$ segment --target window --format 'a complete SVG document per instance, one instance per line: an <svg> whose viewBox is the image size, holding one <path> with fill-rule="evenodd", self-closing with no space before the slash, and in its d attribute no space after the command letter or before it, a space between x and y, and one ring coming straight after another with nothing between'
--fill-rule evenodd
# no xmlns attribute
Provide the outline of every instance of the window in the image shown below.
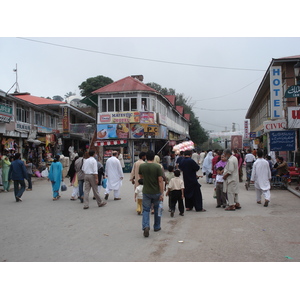
<svg viewBox="0 0 300 300"><path fill-rule="evenodd" d="M101 105L101 112L107 112L107 99L102 99L101 102L102 102Z"/></svg>
<svg viewBox="0 0 300 300"><path fill-rule="evenodd" d="M137 98L131 98L131 109L129 110L133 111L136 111L137 109Z"/></svg>
<svg viewBox="0 0 300 300"><path fill-rule="evenodd" d="M28 123L30 123L30 113L29 109L23 106L18 104L16 108L16 115L17 121Z"/></svg>
<svg viewBox="0 0 300 300"><path fill-rule="evenodd" d="M56 118L53 116L49 116L49 122L50 128L51 128L55 129L56 127Z"/></svg>
<svg viewBox="0 0 300 300"><path fill-rule="evenodd" d="M39 112L35 112L35 125L44 125L44 113Z"/></svg>
<svg viewBox="0 0 300 300"><path fill-rule="evenodd" d="M141 111L148 111L148 107L147 98L142 98L141 101Z"/></svg>
<svg viewBox="0 0 300 300"><path fill-rule="evenodd" d="M106 111L110 112L114 112L115 111L114 106L114 99L108 99L108 110Z"/></svg>
<svg viewBox="0 0 300 300"><path fill-rule="evenodd" d="M123 101L123 111L130 111L129 102L129 98L124 98Z"/></svg>
<svg viewBox="0 0 300 300"><path fill-rule="evenodd" d="M122 111L121 103L121 99L115 99L115 111L117 112Z"/></svg>

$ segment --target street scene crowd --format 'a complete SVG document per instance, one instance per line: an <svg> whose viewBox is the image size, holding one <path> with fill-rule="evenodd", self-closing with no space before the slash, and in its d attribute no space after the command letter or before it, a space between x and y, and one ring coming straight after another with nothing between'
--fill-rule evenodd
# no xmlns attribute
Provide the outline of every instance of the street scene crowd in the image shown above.
<svg viewBox="0 0 300 300"><path fill-rule="evenodd" d="M264 207L268 207L271 199L270 191L272 178L282 178L288 175L288 166L282 157L275 157L273 153L264 157L261 149L243 151L226 149L202 151L188 150L167 154L161 158L151 150L139 153L139 159L134 163L130 175L130 180L133 186L132 198L136 203L136 211L138 215L142 215L142 228L144 237L148 237L150 229L150 214L154 215L153 230L157 231L161 230L161 221L162 211L161 204L164 199L171 217L173 218L177 207L179 215L183 217L186 211L205 212L199 179L204 177L206 184L212 184L212 195L216 200L216 208L222 208L226 211L234 211L242 208L239 197L239 182L243 182L243 165L246 172L246 185L254 184L256 192L256 203L262 204L262 195L264 200ZM116 151L112 151L112 156L107 160L104 168L94 150L92 150L85 153L81 150L73 156L67 173L72 191L71 200L79 200L83 205L83 209L89 209L89 196L91 189L93 198L99 207L105 206L111 193L114 200L121 200L121 188L124 177L123 172L124 165L122 155ZM22 202L22 196L25 190L32 191L32 179L34 166L31 159L23 160L19 152L12 155L5 153L1 156L0 183L3 187L2 192L8 192L12 181L16 202ZM59 155L56 155L49 169L43 171L52 187L53 201L59 200L61 191L65 191L67 187L64 181L63 168ZM105 191L103 197L100 196L101 187Z"/></svg>

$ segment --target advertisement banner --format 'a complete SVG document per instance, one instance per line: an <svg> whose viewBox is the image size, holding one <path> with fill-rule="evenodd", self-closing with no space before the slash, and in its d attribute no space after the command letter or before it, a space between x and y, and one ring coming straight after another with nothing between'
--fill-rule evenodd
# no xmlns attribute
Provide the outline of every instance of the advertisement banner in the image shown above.
<svg viewBox="0 0 300 300"><path fill-rule="evenodd" d="M144 123L151 124L155 122L154 115L154 113L152 112L140 112L140 123Z"/></svg>
<svg viewBox="0 0 300 300"><path fill-rule="evenodd" d="M270 121L264 121L263 124L264 128L264 132L275 131L282 130L286 129L286 120L284 119L276 119L278 120Z"/></svg>
<svg viewBox="0 0 300 300"><path fill-rule="evenodd" d="M232 151L234 149L242 149L243 145L242 141L243 141L242 135L232 135L231 138L231 147Z"/></svg>
<svg viewBox="0 0 300 300"><path fill-rule="evenodd" d="M296 133L295 131L291 131L285 130L287 131L272 131L269 133L270 137L270 151L295 151L296 147L295 141Z"/></svg>
<svg viewBox="0 0 300 300"><path fill-rule="evenodd" d="M130 126L131 138L139 139L140 138L158 138L159 136L159 126L156 124L134 124Z"/></svg>
<svg viewBox="0 0 300 300"><path fill-rule="evenodd" d="M127 139L129 136L129 129L128 124L124 123L120 123L118 124L97 124L97 139L123 139Z"/></svg>
<svg viewBox="0 0 300 300"><path fill-rule="evenodd" d="M125 112L114 112L98 113L97 118L98 119L97 122L98 124L103 123L139 123L140 121L140 112L136 111L129 111Z"/></svg>
<svg viewBox="0 0 300 300"><path fill-rule="evenodd" d="M163 139L168 139L168 130L166 126L160 125L160 138Z"/></svg>

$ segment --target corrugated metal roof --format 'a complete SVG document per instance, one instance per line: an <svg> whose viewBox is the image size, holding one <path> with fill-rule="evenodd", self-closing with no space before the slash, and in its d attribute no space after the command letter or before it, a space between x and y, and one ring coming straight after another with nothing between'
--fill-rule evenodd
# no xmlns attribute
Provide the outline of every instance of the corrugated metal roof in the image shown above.
<svg viewBox="0 0 300 300"><path fill-rule="evenodd" d="M146 91L158 93L156 90L148 86L137 79L134 78L130 76L124 78L112 83L92 92L93 94L108 93L120 92L139 91Z"/></svg>
<svg viewBox="0 0 300 300"><path fill-rule="evenodd" d="M55 100L39 97L30 95L31 94L25 93L27 94L11 94L15 97L26 101L37 105L46 105L53 104L58 105L65 104L65 102L63 102Z"/></svg>

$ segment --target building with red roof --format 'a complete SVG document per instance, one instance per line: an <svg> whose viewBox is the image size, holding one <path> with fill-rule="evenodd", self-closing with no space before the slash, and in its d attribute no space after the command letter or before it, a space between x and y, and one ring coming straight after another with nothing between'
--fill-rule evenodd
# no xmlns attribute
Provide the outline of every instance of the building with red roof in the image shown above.
<svg viewBox="0 0 300 300"><path fill-rule="evenodd" d="M104 146L104 157L110 157L111 150L119 150L125 159L126 170L130 171L133 164L138 158L139 152L151 149L160 154L164 154L172 149L172 145L189 137L189 115L184 113L183 106L176 106L176 99L175 95L165 96L151 87L143 83L143 75L128 76L94 91L92 96L81 101L83 102L92 100L92 105L98 108L96 145ZM119 141L124 141L123 146Z"/></svg>

